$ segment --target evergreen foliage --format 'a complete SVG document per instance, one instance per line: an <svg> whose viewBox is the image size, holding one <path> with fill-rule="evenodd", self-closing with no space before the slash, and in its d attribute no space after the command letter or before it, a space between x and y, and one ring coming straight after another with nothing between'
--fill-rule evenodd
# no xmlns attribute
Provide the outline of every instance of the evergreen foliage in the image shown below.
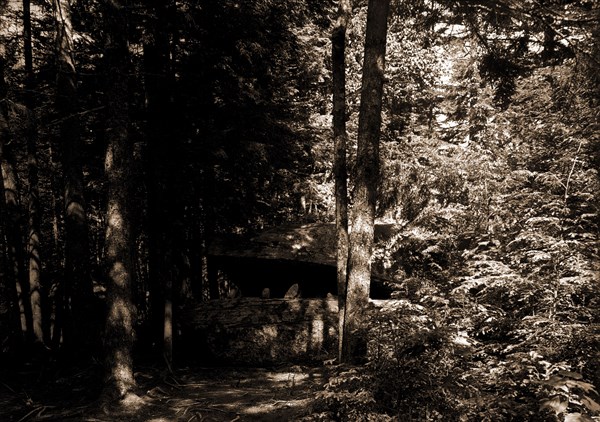
<svg viewBox="0 0 600 422"><path fill-rule="evenodd" d="M600 202L600 11L595 1L440 1L393 1L388 30L376 215L379 222L393 225L393 235L373 251L372 264L385 278L393 299L381 311L369 310L368 364L358 367L339 367L314 405L312 420L593 420L600 415L600 289L599 214ZM334 211L330 38L338 7L332 2L257 0L181 1L165 4L166 17L144 2L128 2L129 27L126 33L131 63L127 96L132 161L126 173L131 184L133 262L132 287L137 316L136 357L155 347L167 282L152 280L153 259L168 261L173 280L174 332L178 333L179 313L188 301L202 302L211 296L206 253L212 241L222 235L248 235L286 223L332 222ZM57 72L53 10L49 2L32 1L33 85L24 68L20 2L0 2L0 56L4 69L1 104L4 184L0 191L19 199L10 211L2 205L0 235L0 352L3 362L33 362L49 366L75 350L67 350L56 327L64 324L65 220L61 183L66 170L60 155L62 117L53 98ZM80 121L81 152L94 297L89 305L90 335L99 339L106 307L106 244L108 178L104 171L107 82L101 2L76 0L72 5L78 101L73 112ZM40 260L44 345L33 344L25 321L20 331L17 311L28 293L12 286L25 286L25 261L12 268L11 231L26 239L29 179L27 135L36 121L40 215ZM367 5L355 0L346 38L346 77L349 174L355 174L360 94ZM152 167L152 125L147 108L148 85L158 77L147 72L148 49L160 36L169 41L159 82L166 89L159 170ZM168 219L168 258L152 250L153 214ZM155 210L150 195L157 181L168 195L167 207ZM14 166L19 192L7 192L9 165ZM175 362L179 354L177 333L174 340ZM25 109L30 94L36 109Z"/></svg>

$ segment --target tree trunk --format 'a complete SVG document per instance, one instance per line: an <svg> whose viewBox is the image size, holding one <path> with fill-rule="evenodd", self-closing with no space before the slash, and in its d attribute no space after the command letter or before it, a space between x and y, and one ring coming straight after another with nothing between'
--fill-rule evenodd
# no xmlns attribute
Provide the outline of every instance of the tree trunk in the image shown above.
<svg viewBox="0 0 600 422"><path fill-rule="evenodd" d="M218 271L213 258L209 257L207 252L209 247L216 237L217 229L217 224L215 200L218 194L215 187L217 178L216 177L214 167L212 160L208 159L205 165L205 169L203 177L203 184L200 195L202 202L201 207L202 211L203 243L204 241L203 260L206 264L206 279L202 280L207 284L202 289L208 292L209 299L216 299L220 298L220 291L218 275Z"/></svg>
<svg viewBox="0 0 600 422"><path fill-rule="evenodd" d="M31 20L31 0L23 0L23 43L24 51L25 73L25 105L32 111L34 106L33 95L34 80L33 67L32 31Z"/></svg>
<svg viewBox="0 0 600 422"><path fill-rule="evenodd" d="M34 83L32 41L30 0L23 0L23 30L25 69L26 73L25 84L25 104L28 110L27 117L26 130L28 173L28 226L27 249L27 270L28 276L29 298L32 316L32 335L35 342L41 344L45 343L44 338L42 300L41 265L40 250L40 213L38 175L37 144L37 129L34 112L35 105L33 97Z"/></svg>
<svg viewBox="0 0 600 422"><path fill-rule="evenodd" d="M379 171L379 141L380 135L387 25L390 0L369 0L368 9L359 119L357 161L355 167L354 201L351 213L351 228L349 239L348 278L342 352L344 363L359 360L366 354L366 332L364 312L368 304L371 273L371 258L374 240L374 223Z"/></svg>
<svg viewBox="0 0 600 422"><path fill-rule="evenodd" d="M47 152L49 158L50 170L49 180L50 202L49 209L51 213L51 238L46 249L48 257L46 262L48 290L49 292L54 291L53 297L49 300L47 312L48 311L50 344L50 348L55 351L60 348L65 315L64 298L65 300L63 278L61 272L64 272L64 249L62 246L63 220L62 216L64 210L62 206L62 180L59 180L61 175L60 173L56 151L51 142L49 142Z"/></svg>
<svg viewBox="0 0 600 422"><path fill-rule="evenodd" d="M169 1L151 1L154 20L152 31L152 40L144 46L145 84L148 146L147 153L149 234L150 240L150 276L153 322L153 330L161 326L160 340L155 343L162 344L162 354L168 366L171 366L173 350L173 288L177 285L174 258L177 254L175 248L182 247L174 242L175 221L176 215L174 203L176 199L172 192L173 186L169 179L170 174L167 166L173 143L168 141L173 138L174 114L169 88L172 84L170 57L170 40L168 22L171 5Z"/></svg>
<svg viewBox="0 0 600 422"><path fill-rule="evenodd" d="M25 278L24 265L24 253L25 249L23 239L23 234L21 230L22 212L19 195L19 188L18 177L15 168L14 162L5 145L0 161L4 192L6 225L5 230L6 242L9 264L13 268L9 271L15 278L21 322L21 328L27 339L29 339L32 332L32 321L31 308L29 300L29 288Z"/></svg>
<svg viewBox="0 0 600 422"><path fill-rule="evenodd" d="M65 346L72 351L73 346L87 351L91 344L91 325L89 309L92 297L92 286L89 269L89 246L86 207L84 197L84 185L82 167L80 125L78 114L76 70L74 59L74 50L70 0L54 0L55 11L57 58L57 83L56 106L60 119L60 149L64 179L65 258L64 302L67 307L64 324L64 336Z"/></svg>
<svg viewBox="0 0 600 422"><path fill-rule="evenodd" d="M347 146L345 80L345 56L346 34L351 11L350 0L339 0L338 20L332 34L332 63L333 97L334 171L335 185L336 223L337 281L339 318L339 347L338 360L342 360L343 331L345 315L345 305L347 281L348 245L348 206L347 167L346 150Z"/></svg>
<svg viewBox="0 0 600 422"><path fill-rule="evenodd" d="M41 271L42 267L40 253L40 214L38 176L37 145L37 132L34 118L31 114L27 136L28 152L28 177L29 181L28 200L28 227L27 250L27 270L28 276L29 298L32 315L32 330L33 340L37 343L45 343L44 336L43 311L42 307L43 299L43 288L41 280Z"/></svg>
<svg viewBox="0 0 600 422"><path fill-rule="evenodd" d="M8 333L8 345L10 351L16 353L22 344L22 332L20 320L16 288L17 284L17 275L13 273L14 268L10 263L8 257L8 241L7 231L8 225L7 208L5 200L5 194L4 181L0 180L0 224L0 329L4 332ZM5 62L4 55L5 52L3 46L0 46L0 162L4 160L4 147L11 135L9 127L8 115L7 86L4 77Z"/></svg>
<svg viewBox="0 0 600 422"><path fill-rule="evenodd" d="M21 318L22 310L19 301L19 286L17 274L15 274L13 265L10 258L10 243L7 234L7 229L10 224L6 211L7 207L5 201L0 201L0 329L9 336L8 341L9 351L16 352L20 349L23 343L23 322ZM0 116L0 159L3 157L6 134L6 120L4 116ZM5 191L4 184L0 182L0 198L4 197Z"/></svg>
<svg viewBox="0 0 600 422"><path fill-rule="evenodd" d="M113 0L109 0L104 3L104 11L106 38L105 51L107 85L106 89L107 107L106 137L108 145L105 160L105 170L108 184L107 229L106 236L107 284L107 317L104 337L106 356L106 369L105 396L123 399L130 395L135 385L133 373L132 351L134 343L136 310L132 300L132 276L134 272L132 255L133 249L132 227L130 219L129 198L132 191L130 183L131 177L130 170L133 159L133 149L128 136L128 105L127 100L128 90L129 54L127 40L127 14L124 2Z"/></svg>

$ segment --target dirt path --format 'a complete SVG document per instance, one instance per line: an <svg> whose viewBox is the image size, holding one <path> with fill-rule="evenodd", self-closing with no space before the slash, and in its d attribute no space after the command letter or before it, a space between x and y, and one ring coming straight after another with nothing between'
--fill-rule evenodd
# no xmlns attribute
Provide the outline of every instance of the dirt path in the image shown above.
<svg viewBox="0 0 600 422"><path fill-rule="evenodd" d="M237 420L260 421L290 421L298 419L307 413L317 391L321 390L326 380L325 369L293 366L275 370L257 369L212 369L199 372L184 372L164 381L161 385L152 388L145 395L151 399L151 406L160 413L164 421L228 421ZM148 407L148 413L152 413L152 409Z"/></svg>
<svg viewBox="0 0 600 422"><path fill-rule="evenodd" d="M151 370L142 370L136 374L140 388L138 393L141 399L131 403L129 407L118 411L109 410L95 402L75 401L78 388L75 383L64 391L64 400L41 393L23 395L15 390L11 392L5 388L1 393L0 420L4 422L55 421L121 422L130 421L151 422L208 421L276 421L280 422L299 420L308 413L318 391L322 390L329 372L327 367L287 366L273 369L251 368L190 368L178 370L171 376L161 377Z"/></svg>

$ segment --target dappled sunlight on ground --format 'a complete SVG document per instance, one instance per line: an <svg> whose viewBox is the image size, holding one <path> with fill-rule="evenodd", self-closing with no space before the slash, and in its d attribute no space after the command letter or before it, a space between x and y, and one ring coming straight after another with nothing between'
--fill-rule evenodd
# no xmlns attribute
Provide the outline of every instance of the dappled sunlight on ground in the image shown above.
<svg viewBox="0 0 600 422"><path fill-rule="evenodd" d="M90 396L73 404L73 394L79 383L88 385L98 381L94 379L74 379L72 383L61 384L62 392L55 388L52 398L39 386L28 389L29 403L16 388L0 390L0 421L47 421L118 422L239 421L284 421L300 419L309 412L317 392L322 390L328 378L329 367L311 367L295 365L267 369L263 368L184 368L167 375L153 368L142 368L135 373L139 389L136 394L114 403L99 403L95 397Z"/></svg>
<svg viewBox="0 0 600 422"><path fill-rule="evenodd" d="M176 414L201 417L210 416L211 420L233 420L236 416L243 420L292 420L303 415L310 407L316 389L321 389L327 377L323 368L313 368L294 366L272 370L255 368L210 370L201 376L209 379L198 383L198 376L190 373L183 377L176 399L171 402Z"/></svg>

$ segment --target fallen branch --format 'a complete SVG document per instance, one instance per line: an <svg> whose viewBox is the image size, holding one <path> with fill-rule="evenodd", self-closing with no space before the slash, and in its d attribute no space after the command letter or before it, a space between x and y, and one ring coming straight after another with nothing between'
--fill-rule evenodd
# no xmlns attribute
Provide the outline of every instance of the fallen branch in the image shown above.
<svg viewBox="0 0 600 422"><path fill-rule="evenodd" d="M6 384L2 382L0 382L0 384L1 384L5 387L10 391L15 394L16 394L16 391Z"/></svg>
<svg viewBox="0 0 600 422"><path fill-rule="evenodd" d="M27 414L17 421L18 422L22 422L24 421L33 414L44 409L46 407L44 406L39 406L27 413Z"/></svg>

